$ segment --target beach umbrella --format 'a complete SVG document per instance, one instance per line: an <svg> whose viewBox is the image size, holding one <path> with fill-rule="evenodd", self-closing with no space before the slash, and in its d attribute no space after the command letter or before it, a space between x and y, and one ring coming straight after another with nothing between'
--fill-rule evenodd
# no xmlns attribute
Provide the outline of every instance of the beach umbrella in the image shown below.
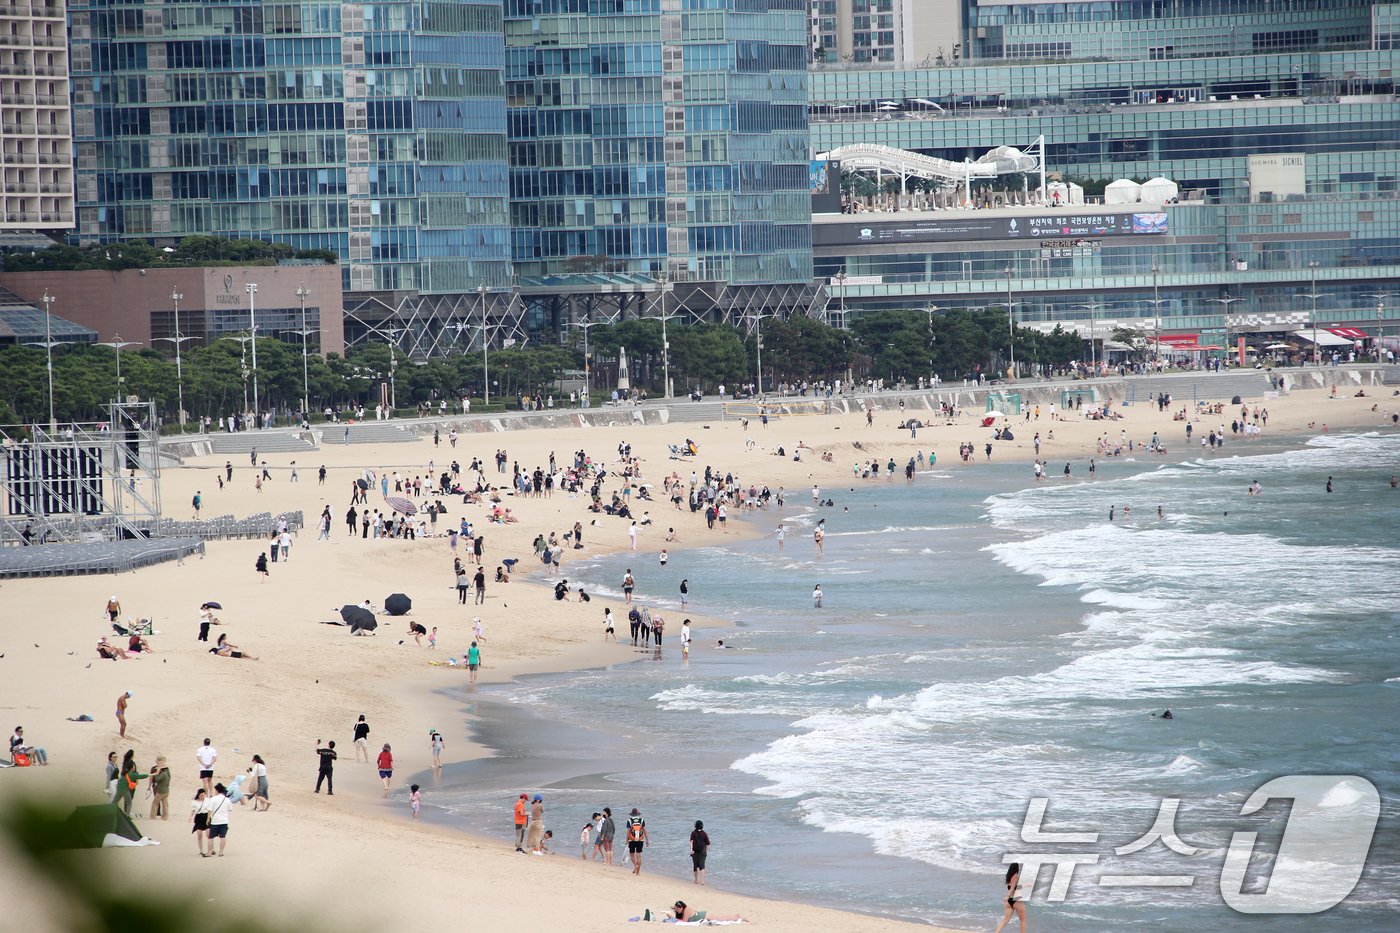
<svg viewBox="0 0 1400 933"><path fill-rule="evenodd" d="M418 510L416 504L404 497L396 496L390 496L385 498L385 502L394 509L408 516L416 514Z"/></svg>
<svg viewBox="0 0 1400 933"><path fill-rule="evenodd" d="M223 608L220 603L213 601L208 601L203 604L212 609L222 610Z"/></svg>
<svg viewBox="0 0 1400 933"><path fill-rule="evenodd" d="M364 479L360 479L356 481L357 486L362 490L367 490L369 487L369 482Z"/></svg>
<svg viewBox="0 0 1400 933"><path fill-rule="evenodd" d="M354 629L363 629L372 630L377 627L377 621L371 612L357 605L346 605L342 607L341 614L342 619Z"/></svg>
<svg viewBox="0 0 1400 933"><path fill-rule="evenodd" d="M395 593L386 598L384 602L385 609L388 614L394 616L402 616L409 612L412 605L411 600L407 595L400 593Z"/></svg>

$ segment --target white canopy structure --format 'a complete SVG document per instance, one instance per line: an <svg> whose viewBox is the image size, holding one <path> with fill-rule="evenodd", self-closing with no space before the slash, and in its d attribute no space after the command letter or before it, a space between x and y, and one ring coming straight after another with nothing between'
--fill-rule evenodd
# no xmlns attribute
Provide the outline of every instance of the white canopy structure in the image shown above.
<svg viewBox="0 0 1400 933"><path fill-rule="evenodd" d="M1107 185L1104 192L1104 204L1125 204L1136 203L1141 200L1141 192L1142 186L1130 180L1124 179L1119 179Z"/></svg>
<svg viewBox="0 0 1400 933"><path fill-rule="evenodd" d="M1046 193L1047 197L1047 204L1054 206L1071 205L1084 205L1084 192L1082 187L1076 184L1060 182L1052 182L1047 185Z"/></svg>
<svg viewBox="0 0 1400 933"><path fill-rule="evenodd" d="M817 155L816 159L840 161L843 170L886 172L901 177L901 186L908 177L963 181L970 201L970 183L973 178L989 178L1018 173L1040 173L1040 191L1045 192L1044 137L1042 136L1024 151L1008 146L997 146L975 161L957 162L923 155L915 152L874 144L857 144L840 147Z"/></svg>
<svg viewBox="0 0 1400 933"><path fill-rule="evenodd" d="M1143 184L1140 191L1140 199L1142 203L1159 204L1164 204L1173 199L1177 198L1179 193L1179 185L1164 177L1156 177Z"/></svg>

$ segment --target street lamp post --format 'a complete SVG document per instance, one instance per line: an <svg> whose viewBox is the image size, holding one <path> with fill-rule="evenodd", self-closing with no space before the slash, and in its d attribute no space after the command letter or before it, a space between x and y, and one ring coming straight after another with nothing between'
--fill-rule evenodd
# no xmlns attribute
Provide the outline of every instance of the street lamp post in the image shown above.
<svg viewBox="0 0 1400 933"><path fill-rule="evenodd" d="M247 365L247 344L255 339L250 336L226 336L220 339L232 340L240 342L242 351L241 356L241 372L243 377L244 387L244 409L245 413L249 410L248 389L247 383L249 372Z"/></svg>
<svg viewBox="0 0 1400 933"><path fill-rule="evenodd" d="M484 406L489 406L489 339L487 327L487 320L485 302L486 286L483 284L478 287L479 303L481 314L481 327L483 347L483 392Z"/></svg>
<svg viewBox="0 0 1400 933"><path fill-rule="evenodd" d="M761 320L766 317L777 316L776 314L765 314L755 311L754 317L755 323L756 352L758 380L756 388L757 393L761 399L763 394L762 383L762 364L761 359L762 343Z"/></svg>
<svg viewBox="0 0 1400 933"><path fill-rule="evenodd" d="M179 410L178 419L182 429L186 422L185 411L183 404L182 345L183 341L195 338L181 335L178 313L178 303L184 296L177 292L172 292L171 299L174 305L174 337L153 339L171 342L175 344L177 360L177 386Z"/></svg>
<svg viewBox="0 0 1400 933"><path fill-rule="evenodd" d="M248 283L245 287L250 299L250 331L252 347L253 406L255 418L255 425L260 428L262 423L261 414L259 410L259 391L258 386L257 363L256 325L255 312L255 297L259 286L254 283Z"/></svg>
<svg viewBox="0 0 1400 933"><path fill-rule="evenodd" d="M1311 320L1313 335L1313 354L1315 366L1320 366L1321 359L1317 341L1316 308L1317 293L1316 284L1316 270L1319 264L1316 260L1310 260L1309 265L1311 276L1311 292L1309 296L1311 300Z"/></svg>
<svg viewBox="0 0 1400 933"><path fill-rule="evenodd" d="M843 266L842 269L832 278L836 279L838 284L841 289L841 304L840 308L841 320L841 327L844 329L846 322L844 300L845 302L845 291L846 283L848 276Z"/></svg>
<svg viewBox="0 0 1400 933"><path fill-rule="evenodd" d="M589 329L595 326L612 324L614 320L610 319L605 321L596 321L570 322L572 326L578 327L583 331L584 339L585 367L585 398L591 398L591 360L589 346Z"/></svg>
<svg viewBox="0 0 1400 933"><path fill-rule="evenodd" d="M122 395L122 380L121 373L120 352L121 348L131 345L135 345L139 342L132 342L122 341L119 334L115 334L115 340L111 342L103 342L98 345L111 347L115 350L116 360L117 398L120 399Z"/></svg>
<svg viewBox="0 0 1400 933"><path fill-rule="evenodd" d="M1227 291L1224 298L1211 298L1210 301L1220 303L1224 305L1223 313L1224 321L1226 362L1228 362L1230 347L1230 332L1229 309L1230 304L1246 300L1242 298L1231 298Z"/></svg>
<svg viewBox="0 0 1400 933"><path fill-rule="evenodd" d="M952 309L930 303L925 310L928 315L929 334L930 374L929 388L935 388L935 375L933 368L934 361L932 357L933 347L936 341L933 323L933 316L935 312L944 312Z"/></svg>
<svg viewBox="0 0 1400 933"><path fill-rule="evenodd" d="M53 343L51 333L51 312L50 307L55 298L50 296L46 288L41 300L45 308L46 337L45 341L46 353L50 423L50 433L56 432L52 354Z"/></svg>
<svg viewBox="0 0 1400 933"><path fill-rule="evenodd" d="M1160 368L1161 363L1160 352L1161 306L1170 303L1171 299L1160 299L1158 289L1158 276L1160 269L1155 260L1152 269L1154 280L1154 298L1143 300L1154 305L1154 368Z"/></svg>
<svg viewBox="0 0 1400 933"><path fill-rule="evenodd" d="M302 409L304 418L309 418L309 382L308 349L307 341L309 333L306 324L306 300L311 292L305 288L304 283L299 283L299 287L295 293L300 300L301 310L301 334L303 338L303 405Z"/></svg>
<svg viewBox="0 0 1400 933"><path fill-rule="evenodd" d="M1014 381L1015 377L1014 342L1014 327L1012 289L1012 278L1013 270L1009 262L1005 268L1005 274L1007 279L1008 317L1008 341L1010 361L1010 367L1008 373L1008 381Z"/></svg>
<svg viewBox="0 0 1400 933"><path fill-rule="evenodd" d="M661 312L659 316L662 324L663 334L663 353L664 383L663 398L667 399L671 398L671 381L669 377L669 343L666 325L668 318L666 314L666 303L665 299L667 288L667 276L665 271L659 271L653 275L660 286Z"/></svg>

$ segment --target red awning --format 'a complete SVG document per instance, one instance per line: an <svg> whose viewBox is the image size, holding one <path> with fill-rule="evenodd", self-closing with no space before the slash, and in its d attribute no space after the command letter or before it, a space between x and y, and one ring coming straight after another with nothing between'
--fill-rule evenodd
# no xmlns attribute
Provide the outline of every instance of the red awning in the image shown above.
<svg viewBox="0 0 1400 933"><path fill-rule="evenodd" d="M1355 328L1340 327L1328 328L1331 333L1352 340L1362 340L1369 339L1370 335L1362 331Z"/></svg>
<svg viewBox="0 0 1400 933"><path fill-rule="evenodd" d="M1198 334L1186 334L1184 335L1164 335L1160 337L1160 341L1161 345L1178 350L1188 350L1199 349L1198 344Z"/></svg>

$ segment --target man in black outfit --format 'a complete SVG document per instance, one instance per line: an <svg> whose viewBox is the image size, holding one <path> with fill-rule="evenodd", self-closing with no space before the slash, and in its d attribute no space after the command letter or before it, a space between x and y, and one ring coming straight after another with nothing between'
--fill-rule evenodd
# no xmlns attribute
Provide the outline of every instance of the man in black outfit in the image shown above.
<svg viewBox="0 0 1400 933"><path fill-rule="evenodd" d="M337 757L335 750L335 744L333 740L328 743L328 747L323 748L319 739L316 750L320 760L318 778L314 792L319 794L322 782L326 783L328 796L333 795L333 764Z"/></svg>
<svg viewBox="0 0 1400 933"><path fill-rule="evenodd" d="M352 505L347 513L346 522L349 528L349 533L352 537L356 529L358 514L356 508Z"/></svg>

